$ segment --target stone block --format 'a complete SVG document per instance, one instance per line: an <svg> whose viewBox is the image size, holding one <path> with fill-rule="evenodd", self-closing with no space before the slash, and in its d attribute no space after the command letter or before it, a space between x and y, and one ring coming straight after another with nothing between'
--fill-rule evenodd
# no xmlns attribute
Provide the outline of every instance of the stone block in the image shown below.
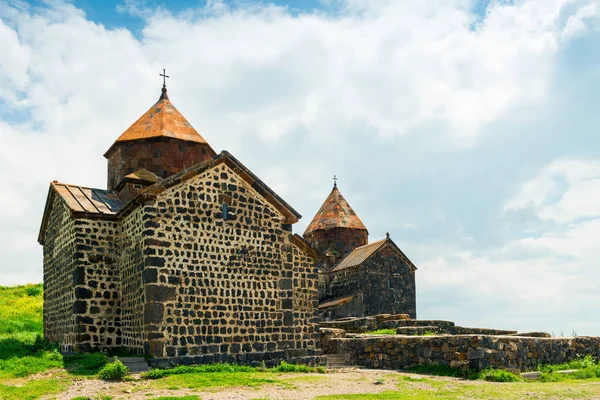
<svg viewBox="0 0 600 400"><path fill-rule="evenodd" d="M159 324L163 322L164 312L164 304L155 302L153 303L149 303L145 304L144 309L144 324Z"/></svg>
<svg viewBox="0 0 600 400"><path fill-rule="evenodd" d="M155 285L147 285L145 290L146 294L146 302L160 302L171 301L176 299L176 288L174 287Z"/></svg>

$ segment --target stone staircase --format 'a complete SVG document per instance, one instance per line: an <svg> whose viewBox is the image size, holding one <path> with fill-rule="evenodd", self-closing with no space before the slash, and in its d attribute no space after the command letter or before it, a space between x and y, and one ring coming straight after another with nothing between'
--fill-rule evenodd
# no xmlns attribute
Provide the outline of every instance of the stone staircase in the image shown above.
<svg viewBox="0 0 600 400"><path fill-rule="evenodd" d="M129 372L133 374L138 373L149 371L149 367L148 363L145 358L141 357L118 357L118 360L122 362L129 370ZM114 361L114 358L110 357L109 361Z"/></svg>
<svg viewBox="0 0 600 400"><path fill-rule="evenodd" d="M350 354L327 354L327 368L332 369L348 368L352 365L350 361Z"/></svg>

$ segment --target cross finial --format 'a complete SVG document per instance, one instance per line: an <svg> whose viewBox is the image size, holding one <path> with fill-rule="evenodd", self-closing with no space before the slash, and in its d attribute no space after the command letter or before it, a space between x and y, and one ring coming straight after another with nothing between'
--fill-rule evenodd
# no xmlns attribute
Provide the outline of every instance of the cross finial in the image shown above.
<svg viewBox="0 0 600 400"><path fill-rule="evenodd" d="M166 69L163 68L163 73L158 75L163 77L163 88L167 87L166 86L166 78L168 78L170 77L166 75Z"/></svg>
<svg viewBox="0 0 600 400"><path fill-rule="evenodd" d="M338 179L336 175L335 174L333 178L334 182L334 187L337 187L337 181Z"/></svg>
<svg viewBox="0 0 600 400"><path fill-rule="evenodd" d="M390 237L390 235L388 231L386 234L386 239L389 239Z"/></svg>
<svg viewBox="0 0 600 400"><path fill-rule="evenodd" d="M163 73L158 75L163 77L163 86L161 92L161 96L159 100L163 100L168 99L166 84L166 78L170 78L168 77L170 76L166 75L166 69L163 68Z"/></svg>

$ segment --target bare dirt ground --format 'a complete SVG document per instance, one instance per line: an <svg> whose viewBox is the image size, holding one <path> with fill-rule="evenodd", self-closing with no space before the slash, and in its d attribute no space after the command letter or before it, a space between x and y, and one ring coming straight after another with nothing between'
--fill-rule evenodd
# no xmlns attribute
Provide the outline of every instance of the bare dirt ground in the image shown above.
<svg viewBox="0 0 600 400"><path fill-rule="evenodd" d="M162 396L175 396L196 395L203 400L245 400L257 398L266 398L270 400L288 399L299 400L310 400L322 395L340 394L377 393L388 390L395 390L399 375L412 376L408 374L391 371L347 369L325 374L280 374L281 384L268 384L253 388L244 387L212 388L201 390L185 389L169 390L153 388L146 380L116 383L106 382L99 380L83 379L75 381L67 392L52 398L69 399L79 396L89 397L102 396L110 396L116 399L146 399ZM450 380L453 378L435 378L439 379Z"/></svg>

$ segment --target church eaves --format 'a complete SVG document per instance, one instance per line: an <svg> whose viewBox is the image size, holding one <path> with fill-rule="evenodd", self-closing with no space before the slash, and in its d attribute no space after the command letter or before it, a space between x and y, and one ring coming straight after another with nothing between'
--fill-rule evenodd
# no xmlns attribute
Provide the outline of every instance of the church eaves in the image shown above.
<svg viewBox="0 0 600 400"><path fill-rule="evenodd" d="M347 228L351 229L368 230L342 195L335 184L333 189L305 231L304 235L319 230L324 230L336 228Z"/></svg>
<svg viewBox="0 0 600 400"><path fill-rule="evenodd" d="M117 143L138 140L160 138L171 138L204 144L210 146L206 140L201 136L174 106L170 101L168 96L166 87L163 86L161 95L158 101L123 133L118 138L105 154L105 157Z"/></svg>

